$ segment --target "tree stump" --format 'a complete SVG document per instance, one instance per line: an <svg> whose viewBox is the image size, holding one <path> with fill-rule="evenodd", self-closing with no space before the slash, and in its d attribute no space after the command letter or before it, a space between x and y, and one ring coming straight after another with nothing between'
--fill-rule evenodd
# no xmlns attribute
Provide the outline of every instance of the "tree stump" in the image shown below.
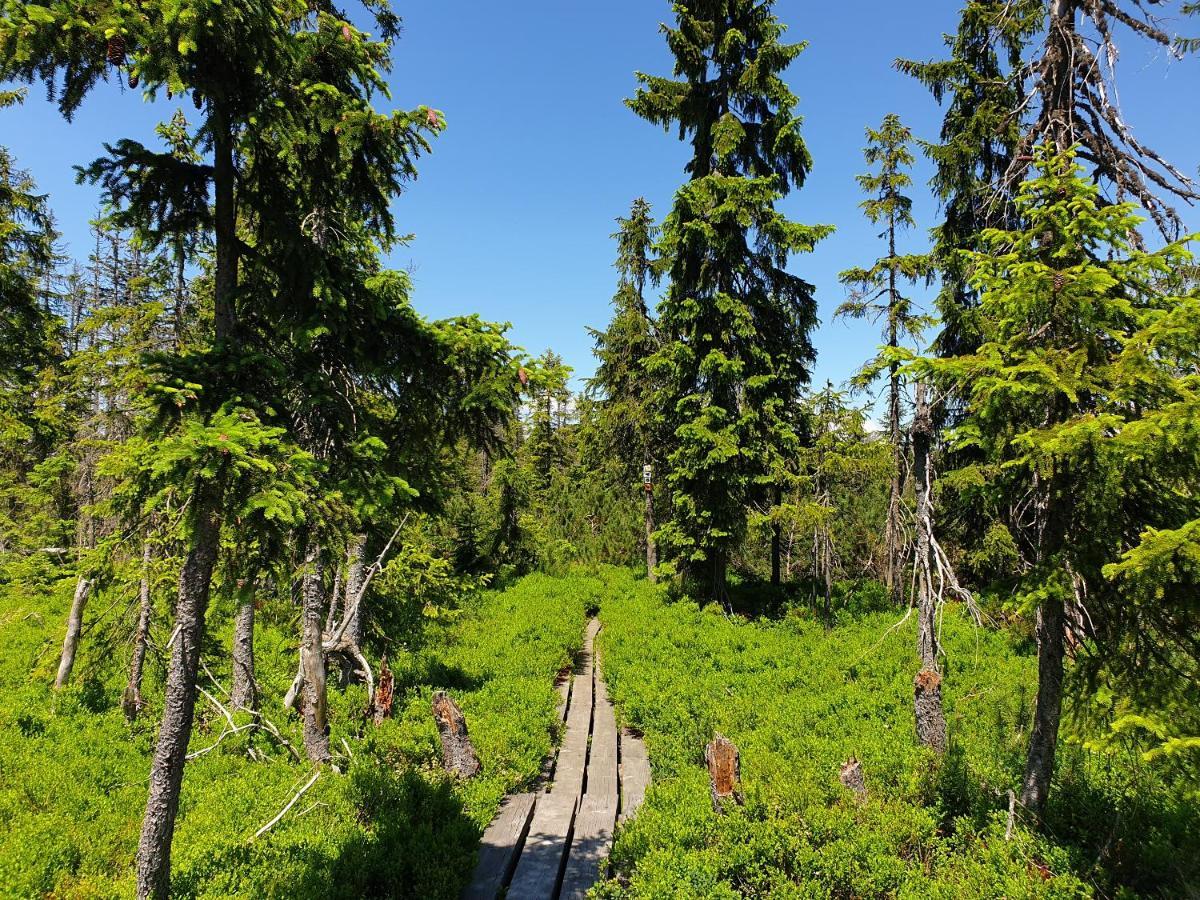
<svg viewBox="0 0 1200 900"><path fill-rule="evenodd" d="M380 678L371 703L373 721L376 726L380 725L384 719L390 718L394 699L394 677L389 667L386 656L381 660Z"/></svg>
<svg viewBox="0 0 1200 900"><path fill-rule="evenodd" d="M866 798L867 791L861 763L854 757L852 757L840 767L839 780L844 786L853 791L860 802Z"/></svg>
<svg viewBox="0 0 1200 900"><path fill-rule="evenodd" d="M432 707L442 743L443 759L443 768L459 777L469 778L480 772L481 766L469 738L465 718L456 703L443 691L436 691L433 696Z"/></svg>
<svg viewBox="0 0 1200 900"><path fill-rule="evenodd" d="M940 754L947 750L947 728L943 710L941 690L941 676L934 670L926 668L920 671L914 680L914 699L916 732L920 743Z"/></svg>
<svg viewBox="0 0 1200 900"><path fill-rule="evenodd" d="M744 805L744 799L740 787L740 754L735 745L721 734L716 733L712 742L705 746L705 760L710 774L710 791L714 809L719 815L725 812L725 801L732 800L738 805Z"/></svg>

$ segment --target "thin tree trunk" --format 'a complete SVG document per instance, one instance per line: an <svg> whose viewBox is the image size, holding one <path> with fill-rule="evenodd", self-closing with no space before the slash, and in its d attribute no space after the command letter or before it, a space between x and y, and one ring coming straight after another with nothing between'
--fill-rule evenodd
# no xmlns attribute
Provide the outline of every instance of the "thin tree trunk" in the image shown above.
<svg viewBox="0 0 1200 900"><path fill-rule="evenodd" d="M362 608L360 594L363 588L363 581L366 568L365 558L367 534L357 534L350 537L346 553L346 574L344 584L343 615L348 622L344 636L358 649L361 645L364 631L363 627Z"/></svg>
<svg viewBox="0 0 1200 900"><path fill-rule="evenodd" d="M164 711L150 774L148 798L137 855L137 897L168 898L170 882L170 854L186 755L192 729L197 676L213 569L218 556L223 483L211 481L199 487L193 497L195 508L195 527L192 544L180 573L178 602L176 608L176 629L165 693Z"/></svg>
<svg viewBox="0 0 1200 900"><path fill-rule="evenodd" d="M149 629L153 608L152 603L150 566L152 561L152 549L149 540L144 540L143 545L142 571L139 592L139 616L134 638L134 644L128 683L123 698L123 712L131 723L145 706L141 691Z"/></svg>
<svg viewBox="0 0 1200 900"><path fill-rule="evenodd" d="M771 542L770 552L771 556L771 584L777 586L781 584L782 526L776 518L772 523ZM773 489L773 505L776 511L782 504L782 490L776 485Z"/></svg>
<svg viewBox="0 0 1200 900"><path fill-rule="evenodd" d="M254 635L256 610L255 583L251 581L241 588L238 607L235 618L232 652L232 671L231 704L234 709L256 710L258 703L257 686L255 676Z"/></svg>
<svg viewBox="0 0 1200 900"><path fill-rule="evenodd" d="M181 570L176 615L177 633L166 687L164 713L151 770L149 792L137 856L137 897L166 900L170 886L170 852L193 716L200 648L203 638L213 570L218 555L221 518L225 487L223 474L214 480L202 481L191 498L196 525L190 549ZM234 338L239 255L235 185L234 132L220 98L210 98L208 128L213 140L214 228L216 265L213 290L214 336L218 347Z"/></svg>
<svg viewBox="0 0 1200 900"><path fill-rule="evenodd" d="M644 520L646 540L646 560L648 580L654 584L657 580L656 570L657 564L657 547L653 534L655 529L653 499L652 491L648 485L645 494Z"/></svg>
<svg viewBox="0 0 1200 900"><path fill-rule="evenodd" d="M913 466L917 529L916 564L916 579L918 622L918 652L924 668L937 670L936 613L937 600L931 574L932 533L932 511L930 454L933 432L932 416L928 400L928 387L923 383L916 386L916 408L913 425Z"/></svg>
<svg viewBox="0 0 1200 900"><path fill-rule="evenodd" d="M1039 607L1037 614L1038 670L1038 687L1033 727L1030 739L1020 801L1025 810L1039 819L1043 814L1053 775L1061 712L1064 669L1064 608L1061 600L1044 600Z"/></svg>
<svg viewBox="0 0 1200 900"><path fill-rule="evenodd" d="M67 621L67 627L60 662L55 681L55 688L60 689L66 685L70 678L79 645L82 630L83 614L92 586L91 580L81 575L78 579Z"/></svg>
<svg viewBox="0 0 1200 900"><path fill-rule="evenodd" d="M892 471L886 527L886 550L887 554L886 581L891 601L898 606L902 605L902 580L903 556L901 544L902 523L901 518L901 472L903 463L901 441L900 378L898 364L893 361L889 370L889 396L888 419L889 435L892 451ZM896 267L894 263L889 268L888 345L895 350L899 343L899 298ZM889 248L890 260L896 258L894 213L889 216Z"/></svg>
<svg viewBox="0 0 1200 900"><path fill-rule="evenodd" d="M944 753L947 748L947 732L941 688L942 680L937 661L938 651L936 624L938 598L933 581L933 528L931 451L933 440L933 423L926 384L922 383L916 386L916 406L912 430L917 532L916 560L918 620L918 651L921 661L921 669L914 680L914 711L916 732L919 742L938 753Z"/></svg>
<svg viewBox="0 0 1200 900"><path fill-rule="evenodd" d="M310 760L319 763L327 762L331 756L328 730L325 661L323 645L322 613L324 608L323 562L321 548L315 539L310 538L307 543L302 580L303 632L300 654L303 677L303 735L306 752Z"/></svg>

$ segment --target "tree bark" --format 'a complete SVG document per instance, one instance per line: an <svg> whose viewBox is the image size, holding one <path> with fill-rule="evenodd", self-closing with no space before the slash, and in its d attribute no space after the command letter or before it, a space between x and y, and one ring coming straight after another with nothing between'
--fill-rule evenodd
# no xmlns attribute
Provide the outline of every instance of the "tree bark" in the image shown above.
<svg viewBox="0 0 1200 900"><path fill-rule="evenodd" d="M150 774L148 798L137 855L137 897L168 898L170 878L170 854L187 749L192 729L196 684L213 568L218 554L223 484L219 481L210 481L199 486L193 496L196 518L192 544L180 573L175 635L165 693L164 711Z"/></svg>
<svg viewBox="0 0 1200 900"><path fill-rule="evenodd" d="M143 544L142 572L139 590L139 616L134 638L134 644L129 677L122 704L125 716L130 722L134 721L145 705L141 693L141 688L150 622L153 610L152 603L150 566L152 559L151 543L147 539Z"/></svg>
<svg viewBox="0 0 1200 900"><path fill-rule="evenodd" d="M68 617L62 653L54 685L56 689L60 689L66 685L70 678L74 664L81 636L84 610L92 587L91 580L81 575L78 579Z"/></svg>
<svg viewBox="0 0 1200 900"><path fill-rule="evenodd" d="M917 528L915 557L918 622L918 652L924 669L937 670L936 617L937 600L931 574L932 534L932 506L930 456L933 434L932 414L928 400L928 386L922 383L916 387L916 406L912 431L914 490Z"/></svg>
<svg viewBox="0 0 1200 900"><path fill-rule="evenodd" d="M653 535L655 527L652 489L648 485L645 494L644 521L646 540L646 554L647 578L652 584L657 581L656 569L657 565L657 546Z"/></svg>
<svg viewBox="0 0 1200 900"><path fill-rule="evenodd" d="M725 802L730 801L740 806L745 802L741 791L740 774L740 754L737 747L720 733L716 733L713 739L705 748L705 761L710 775L710 795L714 811L722 815L725 811Z"/></svg>
<svg viewBox="0 0 1200 900"><path fill-rule="evenodd" d="M363 635L362 603L359 596L363 589L363 582L366 569L365 556L367 540L367 534L357 534L350 537L346 553L346 574L344 584L343 615L348 622L344 635L356 649L361 646Z"/></svg>
<svg viewBox="0 0 1200 900"><path fill-rule="evenodd" d="M323 561L320 544L310 537L307 543L302 580L303 630L300 654L303 677L303 735L306 752L310 760L317 763L327 762L331 757L327 713L327 696L322 614L324 609Z"/></svg>
<svg viewBox="0 0 1200 900"><path fill-rule="evenodd" d="M941 676L936 670L927 667L922 669L914 679L914 704L916 733L920 743L940 754L947 750L947 729L942 700L941 687Z"/></svg>
<svg viewBox="0 0 1200 900"><path fill-rule="evenodd" d="M223 476L200 482L191 498L196 524L191 545L180 575L176 617L178 631L166 687L164 712L151 771L148 800L137 855L137 897L168 898L170 883L170 851L194 709L197 671L214 566L217 558L225 487ZM214 335L218 348L233 338L236 325L239 253L236 201L235 131L222 98L208 97L208 128L213 144L214 233L216 263L213 289Z"/></svg>
<svg viewBox="0 0 1200 900"><path fill-rule="evenodd" d="M463 778L470 778L477 774L481 768L477 755L470 740L465 718L460 709L445 691L436 691L433 696L432 703L433 714L439 731L443 753L443 766L446 771Z"/></svg>
<svg viewBox="0 0 1200 900"><path fill-rule="evenodd" d="M1038 687L1034 717L1020 799L1023 808L1037 818L1042 817L1052 781L1061 713L1064 670L1064 607L1061 600L1049 599L1042 602L1037 611Z"/></svg>
<svg viewBox="0 0 1200 900"><path fill-rule="evenodd" d="M255 585L252 581L240 589L239 605L235 617L232 651L232 671L231 704L234 709L257 710L258 696L255 675L254 636L256 607Z"/></svg>
<svg viewBox="0 0 1200 900"><path fill-rule="evenodd" d="M772 522L771 541L770 551L771 555L771 584L777 586L781 584L782 530L781 523L777 519ZM776 511L782 504L782 490L776 485L773 489L773 505Z"/></svg>

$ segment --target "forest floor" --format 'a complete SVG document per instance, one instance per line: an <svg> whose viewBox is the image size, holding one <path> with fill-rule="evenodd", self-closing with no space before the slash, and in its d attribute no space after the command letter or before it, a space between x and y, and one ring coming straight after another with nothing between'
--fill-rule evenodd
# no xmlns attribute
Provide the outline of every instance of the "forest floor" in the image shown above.
<svg viewBox="0 0 1200 900"><path fill-rule="evenodd" d="M1010 897L1185 896L1200 876L1200 812L1193 798L1163 780L1132 751L1102 756L1064 741L1050 814L1041 836L1018 826L1006 840L1007 792L1019 779L1036 666L1027 636L976 627L951 608L944 619L946 695L952 749L940 765L913 740L911 713L915 623L879 606L872 591L849 594L828 631L802 607L752 619L676 601L622 569L558 578L535 575L478 597L426 624L409 646L389 649L397 695L394 718L377 728L363 722L363 688L331 692L332 738L341 755L274 827L254 837L315 773L273 738L252 731L230 736L189 762L173 856L173 892L180 897L250 896L455 898L472 874L480 835L505 795L533 789L562 727L554 678L581 648L587 615L597 612L603 627L596 641L619 724L644 733L654 780L637 817L617 828L609 880L593 891L599 898ZM72 686L55 695L51 687L71 586L66 582L42 594L0 583L0 897L128 897L156 718L151 713L129 727L119 709L126 649L109 636L123 634L136 604L96 604ZM256 642L264 712L299 747L299 725L279 706L295 667L295 622L263 621ZM429 697L436 688L450 691L465 713L484 771L462 783L443 775ZM745 805L718 817L713 811L702 751L717 730L740 747ZM216 602L205 689L219 698L226 685L232 609ZM222 714L202 697L192 752L214 746L227 727ZM853 755L862 762L868 793L860 803L838 781L839 766ZM151 710L160 699L161 663L149 673Z"/></svg>

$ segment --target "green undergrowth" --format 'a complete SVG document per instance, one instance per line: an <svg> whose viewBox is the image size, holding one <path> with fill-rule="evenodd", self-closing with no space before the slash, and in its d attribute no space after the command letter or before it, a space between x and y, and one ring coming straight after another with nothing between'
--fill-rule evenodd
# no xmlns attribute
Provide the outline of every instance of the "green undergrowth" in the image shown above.
<svg viewBox="0 0 1200 900"><path fill-rule="evenodd" d="M597 579L530 576L507 590L480 594L429 624L411 650L391 648L397 690L394 718L377 728L364 722L365 692L360 686L331 691L331 733L339 771L327 768L278 824L257 840L253 837L313 775L311 765L295 760L279 742L263 734L239 733L188 763L173 853L173 896L455 898L472 867L479 836L505 792L522 788L536 777L556 729L554 677L581 644L586 609L595 607L603 586ZM100 623L85 635L73 685L56 695L51 688L72 585L65 579L41 591L0 583L0 897L107 897L133 894L133 869L154 735L161 708L162 666L151 653L146 683L151 709L131 728L119 709L129 648L104 643L105 624L128 613L121 598L96 598L86 619ZM296 668L296 623L260 622L255 645L265 712L294 747L302 747L298 722L279 705ZM437 733L430 713L430 694L439 687L450 691L464 711L484 769L480 777L462 785L440 774ZM203 686L217 697L228 684L229 614L215 600ZM200 697L192 751L213 745L226 722L214 705ZM154 632L160 646L168 637L165 623Z"/></svg>
<svg viewBox="0 0 1200 900"><path fill-rule="evenodd" d="M942 764L915 743L912 721L912 680L917 668L914 619L874 610L874 590L860 603L848 595L830 631L805 612L754 622L687 602L670 602L648 584L612 572L599 641L606 680L623 722L645 733L654 779L640 814L618 833L612 857L614 878L594 892L601 898L773 898L1185 896L1195 883L1200 847L1200 815L1185 793L1140 763L1137 753L1099 757L1064 742L1050 811L1040 834L1017 825L1007 840L1007 791L1019 784L1037 667L1027 639L974 625L957 609L947 609L943 625L946 706L952 747ZM739 746L745 806L718 817L712 809L702 749L717 731ZM838 782L839 767L852 756L860 760L869 792L861 804Z"/></svg>

